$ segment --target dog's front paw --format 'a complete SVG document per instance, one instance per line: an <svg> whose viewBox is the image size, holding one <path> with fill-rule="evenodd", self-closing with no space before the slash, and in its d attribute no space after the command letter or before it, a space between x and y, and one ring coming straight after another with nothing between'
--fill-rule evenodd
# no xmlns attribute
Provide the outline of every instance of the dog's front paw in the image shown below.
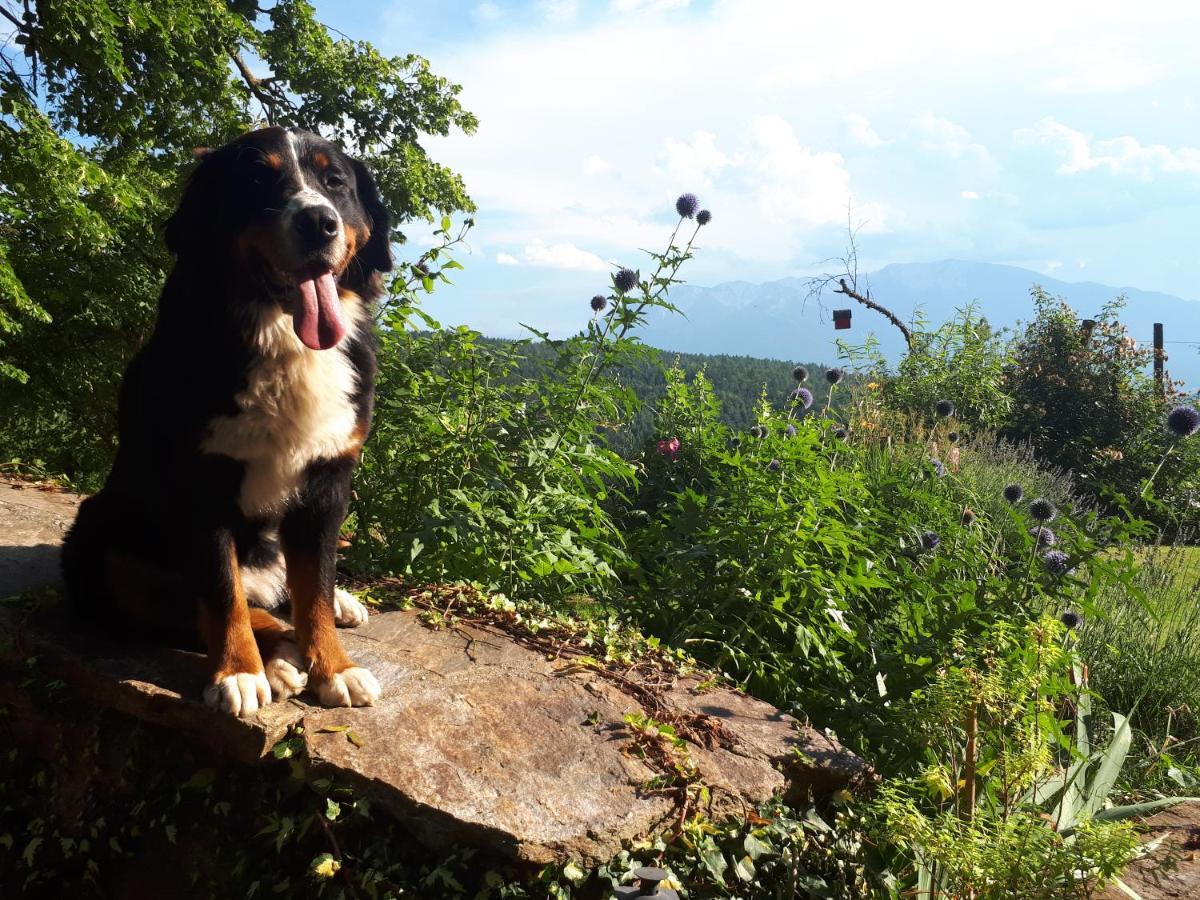
<svg viewBox="0 0 1200 900"><path fill-rule="evenodd" d="M364 604L349 592L341 588L335 588L333 602L335 619L337 626L351 628L360 626L368 620L368 611Z"/></svg>
<svg viewBox="0 0 1200 900"><path fill-rule="evenodd" d="M366 668L352 666L315 685L315 691L322 706L330 707L373 706L381 694L381 688L375 676Z"/></svg>
<svg viewBox="0 0 1200 900"><path fill-rule="evenodd" d="M204 701L209 707L240 717L249 717L272 701L271 687L264 672L258 673L239 673L217 676L215 681L204 689Z"/></svg>
<svg viewBox="0 0 1200 900"><path fill-rule="evenodd" d="M272 657L265 662L265 674L275 701L282 701L298 695L305 689L308 679L304 661L297 645L289 641L282 641L274 648Z"/></svg>

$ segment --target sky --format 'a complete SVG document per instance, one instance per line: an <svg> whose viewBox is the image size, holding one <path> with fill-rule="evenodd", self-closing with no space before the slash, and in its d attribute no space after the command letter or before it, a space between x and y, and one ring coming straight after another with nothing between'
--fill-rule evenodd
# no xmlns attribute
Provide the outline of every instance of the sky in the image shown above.
<svg viewBox="0 0 1200 900"><path fill-rule="evenodd" d="M582 326L592 294L606 291L613 263L646 268L640 248L662 248L675 224L674 200L682 191L695 192L713 215L683 276L701 285L810 275L845 247L848 220L858 227L859 264L866 272L890 263L958 259L1019 265L1068 281L1094 281L1200 298L1200 109L1200 7L1186 2L1024 1L989 3L720 0L317 0L321 20L390 53L416 52L430 59L432 70L462 85L461 102L481 120L477 133L425 140L431 156L461 173L479 209L461 274L425 306L445 324L465 323L493 335L517 335L521 322L562 334ZM416 255L429 232L413 226L403 254Z"/></svg>

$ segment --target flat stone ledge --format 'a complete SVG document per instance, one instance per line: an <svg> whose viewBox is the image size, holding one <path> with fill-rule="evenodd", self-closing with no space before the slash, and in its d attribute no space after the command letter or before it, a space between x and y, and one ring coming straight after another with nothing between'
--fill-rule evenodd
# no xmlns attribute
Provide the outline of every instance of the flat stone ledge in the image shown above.
<svg viewBox="0 0 1200 900"><path fill-rule="evenodd" d="M12 605L0 605L0 661L38 658L38 671L64 682L74 697L175 731L243 763L256 764L294 727L302 727L310 762L319 770L356 784L428 846L462 843L535 865L570 859L591 863L607 861L627 842L672 824L678 817L677 797L646 787L660 773L640 757L625 715L646 712L635 698L593 671L547 656L490 627L466 625L434 630L422 623L416 610L373 615L363 627L340 633L351 658L375 672L385 692L378 707L329 710L297 700L273 704L247 720L216 713L200 703L205 674L202 656L182 651L115 645L83 630L60 605L30 614ZM713 817L737 816L777 795L792 799L826 794L869 777L867 765L835 742L766 704L724 687L709 688L696 677L684 677L659 698L666 711L706 723L719 740L688 744L687 751L713 798L706 812ZM37 558L40 568L0 568L0 598L57 578L57 547L79 499L69 494L29 494L0 482L0 559ZM16 679L0 676L0 701L22 691Z"/></svg>
<svg viewBox="0 0 1200 900"><path fill-rule="evenodd" d="M294 726L302 726L309 756L316 768L354 783L405 823L419 840L430 845L465 843L538 865L568 858L598 863L614 856L624 842L663 828L677 813L675 798L645 789L658 772L635 754L625 714L643 711L636 701L596 674L550 660L496 631L468 626L431 631L414 611L383 613L342 638L352 658L373 670L385 690L378 707L329 710L296 700L273 704L247 720L216 713L199 702L205 672L199 655L164 649L119 647L79 631L60 607L26 618L15 609L0 607L0 626L11 654L38 657L40 670L65 682L76 697L187 734L238 760L254 765ZM698 690L696 679L684 679L663 699L670 709L716 717L729 739L712 748L689 743L688 750L712 796L710 816L736 815L777 795L795 798L828 793L867 776L866 765L834 742L766 704L726 688Z"/></svg>

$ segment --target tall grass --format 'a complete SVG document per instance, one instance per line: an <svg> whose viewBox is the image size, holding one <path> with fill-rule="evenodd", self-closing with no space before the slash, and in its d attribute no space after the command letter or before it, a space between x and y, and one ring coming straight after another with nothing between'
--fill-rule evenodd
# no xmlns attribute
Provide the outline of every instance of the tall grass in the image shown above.
<svg viewBox="0 0 1200 900"><path fill-rule="evenodd" d="M1081 629L1081 652L1090 665L1091 684L1112 710L1133 710L1133 724L1158 748L1171 748L1172 755L1193 764L1200 763L1200 596L1200 547L1179 544L1151 548L1142 551L1142 566L1136 581L1145 594L1144 601L1116 588L1101 594L1098 605L1103 615L1091 618Z"/></svg>

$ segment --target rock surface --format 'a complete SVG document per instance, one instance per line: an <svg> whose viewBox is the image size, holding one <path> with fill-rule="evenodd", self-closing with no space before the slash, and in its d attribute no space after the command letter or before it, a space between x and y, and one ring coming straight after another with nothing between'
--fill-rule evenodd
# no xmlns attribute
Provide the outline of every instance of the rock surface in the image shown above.
<svg viewBox="0 0 1200 900"><path fill-rule="evenodd" d="M1158 813L1141 822L1144 829L1141 840L1145 843L1162 838L1162 842L1147 856L1132 863L1122 877L1122 881L1143 900L1167 900L1171 898L1200 898L1200 803L1188 802ZM1130 895L1113 885L1097 896L1099 900L1126 900Z"/></svg>
<svg viewBox="0 0 1200 900"><path fill-rule="evenodd" d="M0 598L58 580L58 549L74 517L81 498L77 495L55 490L46 490L21 482L0 477Z"/></svg>
<svg viewBox="0 0 1200 900"><path fill-rule="evenodd" d="M431 630L414 611L375 614L364 627L341 633L351 658L372 669L385 689L381 703L372 709L324 709L296 700L273 704L253 719L239 720L212 712L198 702L204 678L203 658L181 651L115 646L79 631L59 606L28 615L11 606L0 608L0 624L20 654L38 656L40 664L83 697L147 721L170 726L247 762L258 761L294 726L302 726L311 763L357 784L404 822L418 839L432 846L453 842L483 847L518 860L539 864L569 858L596 863L612 857L624 842L671 823L678 815L678 793L655 791L647 786L662 770L636 754L636 736L624 717L643 708L613 681L533 650L493 628L468 626ZM725 688L702 690L698 679L680 679L661 699L672 712L700 714L721 740L689 744L686 751L711 793L710 814L738 814L778 793L792 797L829 792L867 776L865 764L830 740L766 704ZM75 500L67 495L45 495L53 498L39 514L29 503L0 503L0 546L0 559L24 546L50 546ZM29 571L10 581L5 567L0 597L31 586ZM9 519L24 523L17 542L10 540ZM36 571L54 575L53 564Z"/></svg>

